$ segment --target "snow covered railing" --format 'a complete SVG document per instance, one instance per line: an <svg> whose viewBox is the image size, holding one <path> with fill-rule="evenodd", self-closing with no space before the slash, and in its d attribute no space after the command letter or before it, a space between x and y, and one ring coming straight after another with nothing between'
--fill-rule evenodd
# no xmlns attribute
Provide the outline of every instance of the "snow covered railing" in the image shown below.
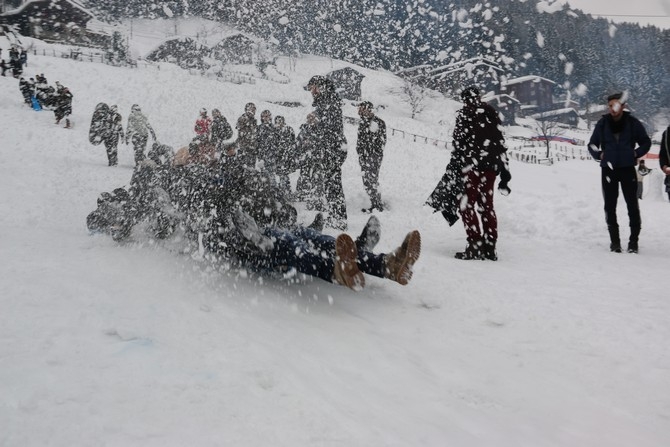
<svg viewBox="0 0 670 447"><path fill-rule="evenodd" d="M449 142L435 138L417 134L412 133L404 130L391 127L387 125L387 136L402 137L403 139L407 138L411 138L413 142L417 142L426 144L430 144L434 146L441 146L445 148L445 149L449 149ZM344 116L344 121L350 124L357 125L360 121L360 119L353 117L348 116Z"/></svg>

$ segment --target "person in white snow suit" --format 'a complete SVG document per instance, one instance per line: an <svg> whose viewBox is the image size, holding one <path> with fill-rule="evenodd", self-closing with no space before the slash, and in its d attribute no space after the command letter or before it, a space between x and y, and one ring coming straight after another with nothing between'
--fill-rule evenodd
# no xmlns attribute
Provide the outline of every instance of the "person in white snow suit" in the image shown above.
<svg viewBox="0 0 670 447"><path fill-rule="evenodd" d="M147 145L149 134L151 134L153 140L156 141L156 136L154 131L148 121L147 117L143 114L139 105L134 104L131 109L126 130L126 144L130 144L132 141L135 163L137 164L145 159L145 149Z"/></svg>
<svg viewBox="0 0 670 447"><path fill-rule="evenodd" d="M108 166L117 166L118 162L118 149L117 149L119 140L124 138L124 134L122 124L122 118L116 105L111 105L106 124L107 128L107 133L103 141L105 145L108 158Z"/></svg>

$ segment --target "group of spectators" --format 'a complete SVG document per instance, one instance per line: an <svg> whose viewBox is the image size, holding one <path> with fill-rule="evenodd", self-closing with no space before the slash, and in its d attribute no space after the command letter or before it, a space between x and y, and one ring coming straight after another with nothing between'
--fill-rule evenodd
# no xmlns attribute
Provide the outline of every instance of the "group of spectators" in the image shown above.
<svg viewBox="0 0 670 447"><path fill-rule="evenodd" d="M69 116L72 114L72 102L73 96L69 88L64 86L57 80L54 86L49 85L44 73L29 78L19 77L19 90L23 98L25 104L37 111L45 109L53 111L56 119L55 123L58 124L64 119L66 128L71 127Z"/></svg>
<svg viewBox="0 0 670 447"><path fill-rule="evenodd" d="M19 78L23 72L25 66L27 66L27 50L20 48L16 45L12 45L9 51L9 61L6 61L2 56L2 49L0 49L0 71L2 76L6 76L6 71L11 71L11 75L15 78Z"/></svg>
<svg viewBox="0 0 670 447"><path fill-rule="evenodd" d="M315 109L300 128L298 136L281 115L273 118L270 110L263 111L258 124L255 104L249 102L236 124L238 137L232 142L233 129L219 110L213 109L211 118L206 109L201 109L194 127L196 136L189 145L173 152L171 148L154 143L148 155L144 156L147 132L156 135L137 105L132 108L124 139L134 141L136 165L129 187L101 195L97 208L87 219L90 230L109 233L116 239L125 239L137 223L148 222L150 233L161 239L180 230L214 255L257 269L284 272L290 269L359 290L365 283L363 272L405 284L411 279L413 266L420 254L421 239L418 231L409 232L400 246L391 252L379 254L372 252L380 238L380 221L372 215L356 241L343 232L336 237L321 233L325 225L342 230L346 229L346 210L341 182L341 166L346 156L346 141L343 131L341 102L331 82L320 76L314 76L306 88L312 92ZM117 129L123 139L123 130L114 123L120 123L120 117L112 120L109 109L106 113L93 114L91 141L102 142ZM310 226L298 224L295 200L306 200L311 209L319 211ZM372 125L372 114L367 113L369 132L386 132L383 122ZM299 170L298 191L292 193L288 175ZM362 112L372 107L366 102L359 107ZM321 211L329 213L327 219Z"/></svg>

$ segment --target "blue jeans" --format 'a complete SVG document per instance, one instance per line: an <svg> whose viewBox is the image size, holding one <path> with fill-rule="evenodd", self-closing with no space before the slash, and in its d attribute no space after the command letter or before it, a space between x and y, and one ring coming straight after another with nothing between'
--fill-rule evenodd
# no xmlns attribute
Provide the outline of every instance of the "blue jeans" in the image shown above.
<svg viewBox="0 0 670 447"><path fill-rule="evenodd" d="M265 236L270 237L274 243L274 247L268 255L269 266L273 268L286 267L294 268L299 272L320 278L332 283L335 254L335 240L333 236L323 234L313 229L300 227L291 231L282 230L272 227L264 230ZM385 271L384 255L359 250L357 260L358 267L362 272L383 278Z"/></svg>

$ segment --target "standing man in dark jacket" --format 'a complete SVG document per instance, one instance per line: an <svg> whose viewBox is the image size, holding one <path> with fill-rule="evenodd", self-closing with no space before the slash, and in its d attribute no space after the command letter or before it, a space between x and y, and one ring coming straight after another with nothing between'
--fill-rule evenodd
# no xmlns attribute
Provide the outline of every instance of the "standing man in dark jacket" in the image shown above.
<svg viewBox="0 0 670 447"><path fill-rule="evenodd" d="M670 125L662 135L661 144L659 152L659 164L662 171L666 176L664 181L665 189L670 201L670 141L667 140L670 138Z"/></svg>
<svg viewBox="0 0 670 447"><path fill-rule="evenodd" d="M635 167L637 160L648 152L651 145L651 141L642 123L625 110L626 98L623 93L614 93L607 98L609 113L603 116L596 125L588 145L588 149L593 158L600 161L601 171L601 179L604 201L604 207L611 244L610 251L619 253L622 251L616 212L620 184L627 207L631 232L627 249L629 253L638 253L638 242L641 226L641 220L637 194L637 179Z"/></svg>
<svg viewBox="0 0 670 447"><path fill-rule="evenodd" d="M499 127L501 123L497 112L489 105L481 101L479 90L475 87L468 87L460 94L465 106L458 113L453 134L453 149L452 158L457 165L462 167L464 194L465 198L461 200L459 210L464 224L467 237L467 245L465 250L454 255L458 259L480 259L497 260L496 244L498 236L497 225L497 218L494 208L493 198L495 178L500 171L508 172L506 166L507 160L503 134ZM481 231L477 211L481 216Z"/></svg>
<svg viewBox="0 0 670 447"><path fill-rule="evenodd" d="M245 105L244 113L238 118L236 126L238 132L237 145L236 143L238 156L242 164L252 168L255 166L257 151L257 134L258 124L255 117L256 109L255 104L250 102Z"/></svg>
<svg viewBox="0 0 670 447"><path fill-rule="evenodd" d="M118 162L118 141L124 139L124 133L122 123L122 117L118 111L117 105L112 105L107 116L107 124L106 122L107 131L106 135L103 139L104 145L105 145L108 158L108 166L117 166Z"/></svg>
<svg viewBox="0 0 670 447"><path fill-rule="evenodd" d="M346 203L342 185L342 176L341 167L347 157L347 141L344 135L342 105L341 100L335 89L334 83L323 76L317 75L310 79L306 88L312 93L315 121L315 133L317 137L317 144L323 148L324 156L324 189L326 198L328 202L329 212L327 223L330 227L341 230L347 230L347 220Z"/></svg>
<svg viewBox="0 0 670 447"><path fill-rule="evenodd" d="M221 114L220 110L216 108L212 110L211 137L211 142L217 151L222 151L224 141L233 137L233 130L225 117Z"/></svg>
<svg viewBox="0 0 670 447"><path fill-rule="evenodd" d="M357 138L357 151L362 172L363 183L367 193L371 201L371 208L362 210L365 212L383 211L384 207L382 201L381 196L378 190L379 186L379 173L383 157L383 152L387 137L386 130L386 125L383 120L375 116L372 103L368 101L364 101L358 105L358 113L361 120L359 124Z"/></svg>

